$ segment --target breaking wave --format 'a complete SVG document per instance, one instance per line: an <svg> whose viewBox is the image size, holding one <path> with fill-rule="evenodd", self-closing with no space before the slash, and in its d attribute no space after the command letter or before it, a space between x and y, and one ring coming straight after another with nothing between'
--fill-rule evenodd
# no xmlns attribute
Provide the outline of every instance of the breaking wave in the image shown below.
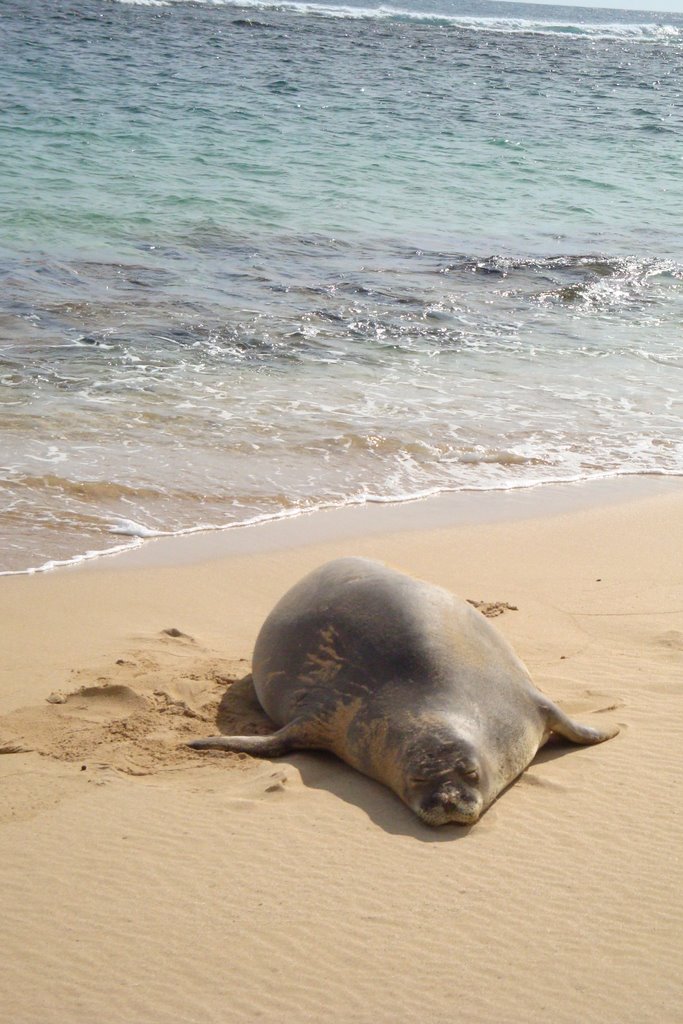
<svg viewBox="0 0 683 1024"><path fill-rule="evenodd" d="M681 29L675 25L652 22L637 22L607 21L594 23L561 19L551 20L516 17L501 17L455 14L444 11L412 11L388 5L369 7L308 2L304 0L115 0L120 3L137 6L166 7L185 5L219 7L233 7L238 10L282 11L309 16L344 19L361 20L426 22L431 25L441 25L474 32L487 32L517 35L551 35L592 39L619 39L649 42L673 42L681 40Z"/></svg>

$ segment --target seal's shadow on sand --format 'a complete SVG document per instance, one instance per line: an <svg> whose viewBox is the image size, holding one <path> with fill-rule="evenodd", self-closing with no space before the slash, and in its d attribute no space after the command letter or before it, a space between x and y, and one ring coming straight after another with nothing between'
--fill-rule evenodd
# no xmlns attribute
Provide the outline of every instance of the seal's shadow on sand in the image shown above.
<svg viewBox="0 0 683 1024"><path fill-rule="evenodd" d="M326 752L311 750L276 759L281 762L292 764L298 771L305 786L330 792L342 800L361 809L377 825L390 834L409 836L423 842L450 842L466 838L474 826L448 825L432 828L424 824L386 787L364 776L333 755ZM219 732L226 735L267 734L273 731L273 724L263 711L256 696L251 674L230 684L219 703L216 720ZM532 764L540 764L554 759L573 749L572 745L554 735L546 746L539 751ZM495 803L477 826L480 830L486 821L493 818ZM515 779L501 795L514 784Z"/></svg>

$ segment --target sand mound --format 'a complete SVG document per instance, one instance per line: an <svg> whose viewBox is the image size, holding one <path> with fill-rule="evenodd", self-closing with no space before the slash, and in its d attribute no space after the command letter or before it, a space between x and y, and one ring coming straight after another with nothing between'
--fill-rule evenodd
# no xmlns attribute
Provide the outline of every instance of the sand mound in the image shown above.
<svg viewBox="0 0 683 1024"><path fill-rule="evenodd" d="M257 703L249 675L245 675L246 662L219 663L215 659L199 656L193 639L177 630L164 631L164 636L148 639L145 648L131 651L111 664L72 673L77 684L72 690L52 692L41 705L20 708L0 718L0 753L34 752L58 760L81 763L82 767L107 767L132 775L144 775L204 762L206 757L186 747L187 741L216 732L268 732L273 728ZM169 652L166 637L192 645L192 658L177 658L178 650ZM241 755L229 755L235 761Z"/></svg>

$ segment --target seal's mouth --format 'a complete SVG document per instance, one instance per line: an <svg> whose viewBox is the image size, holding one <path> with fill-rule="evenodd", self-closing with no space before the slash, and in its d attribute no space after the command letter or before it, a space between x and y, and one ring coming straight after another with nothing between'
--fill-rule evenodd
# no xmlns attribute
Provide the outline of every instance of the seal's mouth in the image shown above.
<svg viewBox="0 0 683 1024"><path fill-rule="evenodd" d="M482 811L481 807L472 808L468 807L460 808L418 808L417 813L421 820L426 824L434 827L451 823L465 825L473 825L478 821L481 815Z"/></svg>
<svg viewBox="0 0 683 1024"><path fill-rule="evenodd" d="M450 823L466 825L472 825L478 821L483 811L483 800L477 795L455 798L448 795L438 794L427 801L422 803L414 809L422 821L431 826L437 826Z"/></svg>

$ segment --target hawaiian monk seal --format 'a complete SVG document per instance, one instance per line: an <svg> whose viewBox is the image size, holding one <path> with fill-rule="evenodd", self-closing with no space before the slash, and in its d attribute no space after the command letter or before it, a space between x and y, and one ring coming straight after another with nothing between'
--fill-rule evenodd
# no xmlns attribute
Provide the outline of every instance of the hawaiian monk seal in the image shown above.
<svg viewBox="0 0 683 1024"><path fill-rule="evenodd" d="M267 618L257 638L253 659L253 682L262 708L280 728L270 736L215 736L189 744L196 749L222 749L272 758L303 747L329 750L356 769L390 787L426 824L473 823L528 765L553 731L578 744L596 744L617 734L617 727L600 730L576 723L533 686L529 674L504 638L479 611L445 590L365 559L348 557L329 562L305 577L283 596Z"/></svg>

